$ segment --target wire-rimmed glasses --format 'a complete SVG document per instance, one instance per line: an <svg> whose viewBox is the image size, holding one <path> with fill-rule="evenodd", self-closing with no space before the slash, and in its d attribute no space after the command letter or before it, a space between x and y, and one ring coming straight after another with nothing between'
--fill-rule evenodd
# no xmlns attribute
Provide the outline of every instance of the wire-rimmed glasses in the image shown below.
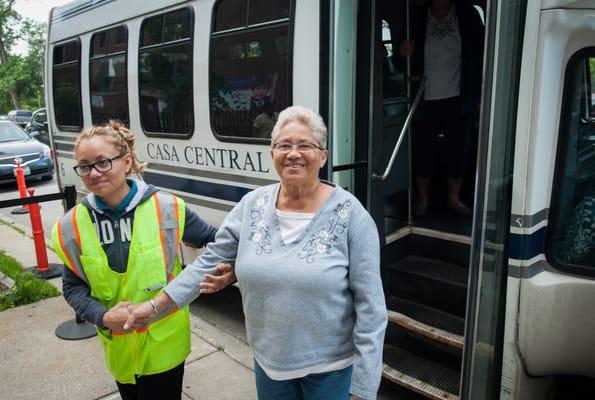
<svg viewBox="0 0 595 400"><path fill-rule="evenodd" d="M283 154L289 153L295 148L300 154L311 153L317 150L323 150L323 148L313 143L307 142L302 142L294 145L288 142L278 142L273 145L273 149Z"/></svg>

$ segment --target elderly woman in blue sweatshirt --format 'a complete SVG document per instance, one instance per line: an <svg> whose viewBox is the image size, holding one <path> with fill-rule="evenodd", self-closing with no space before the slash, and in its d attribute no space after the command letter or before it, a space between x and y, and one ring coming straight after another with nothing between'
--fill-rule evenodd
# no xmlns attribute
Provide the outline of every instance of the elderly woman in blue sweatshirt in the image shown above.
<svg viewBox="0 0 595 400"><path fill-rule="evenodd" d="M211 274L218 263L235 261L235 271L242 296L248 340L255 357L254 366L259 399L322 399L375 398L381 378L383 342L387 319L384 295L379 270L379 240L376 226L368 213L355 197L338 186L319 180L319 172L327 160L326 129L321 117L313 111L300 106L292 106L281 113L273 130L271 155L282 182L254 190L245 196L228 215L217 234L214 242L209 244L204 254L191 264L154 299L136 307L128 321L130 327L135 321L148 319L173 303L182 308L199 295L199 283L205 282L205 274Z"/></svg>

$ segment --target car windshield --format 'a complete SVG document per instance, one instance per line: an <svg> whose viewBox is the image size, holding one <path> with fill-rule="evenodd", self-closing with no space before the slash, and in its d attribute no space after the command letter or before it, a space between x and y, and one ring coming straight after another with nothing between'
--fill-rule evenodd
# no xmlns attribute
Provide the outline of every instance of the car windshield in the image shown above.
<svg viewBox="0 0 595 400"><path fill-rule="evenodd" d="M3 142L26 140L30 138L23 130L16 126L11 124L0 124L0 143Z"/></svg>

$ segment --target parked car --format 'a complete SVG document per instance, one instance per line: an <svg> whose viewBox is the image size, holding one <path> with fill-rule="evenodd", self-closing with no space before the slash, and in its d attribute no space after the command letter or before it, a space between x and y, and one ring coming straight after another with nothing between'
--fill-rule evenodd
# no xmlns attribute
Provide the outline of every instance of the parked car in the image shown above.
<svg viewBox="0 0 595 400"><path fill-rule="evenodd" d="M9 117L12 122L21 126L24 127L29 123L32 115L32 112L28 110L11 110L8 114Z"/></svg>
<svg viewBox="0 0 595 400"><path fill-rule="evenodd" d="M49 146L51 146L48 132L47 113L46 108L41 108L33 112L30 122L26 125L25 129L32 137Z"/></svg>
<svg viewBox="0 0 595 400"><path fill-rule="evenodd" d="M10 120L10 117L7 115L0 115L0 120Z"/></svg>
<svg viewBox="0 0 595 400"><path fill-rule="evenodd" d="M40 178L44 180L52 179L54 170L54 165L50 148L46 145L34 139L25 131L17 125L9 121L0 121L0 183L14 182L16 180L14 170L16 166L16 160L20 158L26 179L33 178Z"/></svg>

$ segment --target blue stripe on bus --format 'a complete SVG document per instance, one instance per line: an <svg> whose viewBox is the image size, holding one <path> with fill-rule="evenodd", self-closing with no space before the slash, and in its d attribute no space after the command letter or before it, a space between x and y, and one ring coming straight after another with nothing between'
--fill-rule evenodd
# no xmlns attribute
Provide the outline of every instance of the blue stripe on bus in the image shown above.
<svg viewBox="0 0 595 400"><path fill-rule="evenodd" d="M239 202L242 197L253 189L241 187L202 181L151 172L144 172L143 176L146 182L165 188L209 197L224 200L235 202ZM545 253L545 249L547 226L529 234L517 234L511 233L509 239L509 257L521 260L528 260L540 254Z"/></svg>
<svg viewBox="0 0 595 400"><path fill-rule="evenodd" d="M540 254L545 253L546 235L547 227L543 227L531 234L517 234L511 233L509 239L509 257L512 258L522 260L528 260Z"/></svg>
<svg viewBox="0 0 595 400"><path fill-rule="evenodd" d="M147 182L163 188L180 191L213 198L235 202L239 202L242 197L253 189L217 183L208 182L168 175L151 172L143 172L143 179Z"/></svg>

